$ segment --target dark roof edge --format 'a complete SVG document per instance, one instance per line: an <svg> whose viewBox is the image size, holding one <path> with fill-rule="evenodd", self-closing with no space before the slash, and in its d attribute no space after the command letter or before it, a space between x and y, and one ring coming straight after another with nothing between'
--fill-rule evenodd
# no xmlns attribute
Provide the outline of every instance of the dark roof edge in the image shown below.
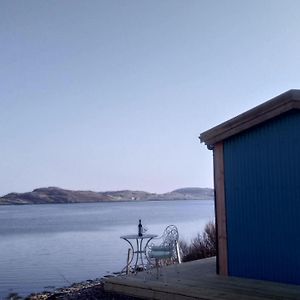
<svg viewBox="0 0 300 300"><path fill-rule="evenodd" d="M200 141L203 142L210 148L215 144L229 137L245 130L251 127L261 123L277 116L292 109L300 109L300 90L292 89L277 96L235 117L200 134Z"/></svg>

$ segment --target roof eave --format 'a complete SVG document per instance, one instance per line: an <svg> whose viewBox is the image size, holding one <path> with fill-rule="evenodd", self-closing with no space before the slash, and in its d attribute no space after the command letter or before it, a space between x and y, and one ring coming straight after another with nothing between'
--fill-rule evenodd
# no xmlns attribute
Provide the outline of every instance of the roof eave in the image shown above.
<svg viewBox="0 0 300 300"><path fill-rule="evenodd" d="M206 131L200 134L200 141L205 143L209 149L213 149L213 145L231 136L239 133L249 128L259 124L277 116L288 111L292 109L300 109L300 90L290 90L268 101L229 120Z"/></svg>

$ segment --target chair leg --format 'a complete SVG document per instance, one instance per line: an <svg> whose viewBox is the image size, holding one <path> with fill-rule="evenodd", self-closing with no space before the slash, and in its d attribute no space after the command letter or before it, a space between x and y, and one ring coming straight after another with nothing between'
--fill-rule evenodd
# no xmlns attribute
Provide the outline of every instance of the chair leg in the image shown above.
<svg viewBox="0 0 300 300"><path fill-rule="evenodd" d="M155 259L156 271L157 272L156 277L158 280L159 276L159 262L157 258Z"/></svg>
<svg viewBox="0 0 300 300"><path fill-rule="evenodd" d="M168 265L167 264L163 266L163 273L165 273L161 276L163 276L163 281L164 285L167 285L167 267Z"/></svg>
<svg viewBox="0 0 300 300"><path fill-rule="evenodd" d="M176 250L177 261L180 265L182 261L181 262L181 258L179 246L178 242L176 242L175 246L176 246L175 250Z"/></svg>
<svg viewBox="0 0 300 300"><path fill-rule="evenodd" d="M180 281L180 273L178 269L178 265L179 264L175 263L175 272L177 277L177 281Z"/></svg>

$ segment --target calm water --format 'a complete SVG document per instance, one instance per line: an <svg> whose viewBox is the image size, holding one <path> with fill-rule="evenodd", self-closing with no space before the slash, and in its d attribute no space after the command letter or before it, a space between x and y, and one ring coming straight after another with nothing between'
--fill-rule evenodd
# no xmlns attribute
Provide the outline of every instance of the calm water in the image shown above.
<svg viewBox="0 0 300 300"><path fill-rule="evenodd" d="M23 295L44 290L51 290L55 287L67 286L71 283L99 277L120 270L125 265L128 245L118 236L137 232L138 219L142 219L143 225L148 228L147 233L161 234L164 228L171 223L177 225L181 238L188 241L203 229L206 222L214 218L213 201L160 201L130 203L63 204L53 205L7 206L0 206L0 300L12 291Z"/></svg>

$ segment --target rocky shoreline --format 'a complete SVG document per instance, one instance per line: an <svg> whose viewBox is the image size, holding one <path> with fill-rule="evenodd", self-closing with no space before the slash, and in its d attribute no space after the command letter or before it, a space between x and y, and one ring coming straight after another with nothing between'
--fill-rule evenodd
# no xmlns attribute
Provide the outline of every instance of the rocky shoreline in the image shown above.
<svg viewBox="0 0 300 300"><path fill-rule="evenodd" d="M29 300L141 300L138 298L132 297L120 294L109 292L104 291L104 278L99 278L101 279L89 280L79 283L75 283L68 287L60 288L56 289L54 292L50 292L46 291L41 293L36 294L32 294L24 298L16 294L11 294L7 296L6 300L22 300L20 299Z"/></svg>

